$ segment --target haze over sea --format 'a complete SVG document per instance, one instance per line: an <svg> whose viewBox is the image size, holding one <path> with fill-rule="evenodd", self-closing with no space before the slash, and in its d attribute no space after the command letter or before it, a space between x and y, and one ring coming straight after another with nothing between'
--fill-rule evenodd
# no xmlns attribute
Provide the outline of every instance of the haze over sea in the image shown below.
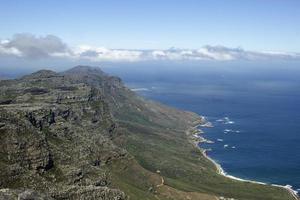
<svg viewBox="0 0 300 200"><path fill-rule="evenodd" d="M205 116L213 123L214 128L204 128L204 137L215 143L209 144L201 144L201 148L212 149L207 154L212 158L217 161L228 174L241 178L281 185L292 185L294 190L299 190L300 186L300 91L300 78L299 62L286 61L280 62L249 62L245 62L201 63L148 63L146 67L139 63L126 66L103 68L108 72L120 76L126 84L140 94L144 96L178 108L192 111Z"/></svg>

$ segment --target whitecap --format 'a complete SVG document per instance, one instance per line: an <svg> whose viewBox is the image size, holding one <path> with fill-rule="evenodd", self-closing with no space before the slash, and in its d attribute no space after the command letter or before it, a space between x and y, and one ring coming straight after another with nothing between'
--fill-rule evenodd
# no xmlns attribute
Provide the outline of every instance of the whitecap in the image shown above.
<svg viewBox="0 0 300 200"><path fill-rule="evenodd" d="M231 118L228 117L222 117L224 118L217 119L216 122L220 122L224 124L234 124L235 122L229 119Z"/></svg>
<svg viewBox="0 0 300 200"><path fill-rule="evenodd" d="M147 88L133 88L130 90L135 91L149 91L149 89Z"/></svg>
<svg viewBox="0 0 300 200"><path fill-rule="evenodd" d="M202 127L212 128L213 126L214 125L210 122L206 122L206 123L199 125Z"/></svg>
<svg viewBox="0 0 300 200"><path fill-rule="evenodd" d="M239 133L242 131L229 129L224 129L224 131L222 132L227 133Z"/></svg>
<svg viewBox="0 0 300 200"><path fill-rule="evenodd" d="M233 131L230 129L226 129L225 128L224 133L228 133Z"/></svg>

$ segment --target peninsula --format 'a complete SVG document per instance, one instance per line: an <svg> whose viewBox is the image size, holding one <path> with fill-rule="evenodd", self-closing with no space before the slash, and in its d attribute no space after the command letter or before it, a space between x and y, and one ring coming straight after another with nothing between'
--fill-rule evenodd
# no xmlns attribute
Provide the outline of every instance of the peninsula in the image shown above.
<svg viewBox="0 0 300 200"><path fill-rule="evenodd" d="M0 199L99 199L162 200L172 199L179 200L198 199L203 200L232 199L247 200L292 200L297 198L286 188L233 179L222 174L216 164L206 156L204 152L195 145L200 139L194 136L197 131L196 126L206 124L203 118L192 112L178 110L144 98L124 86L120 78L108 75L96 67L78 66L63 72L58 72L43 70L12 80L0 80Z"/></svg>

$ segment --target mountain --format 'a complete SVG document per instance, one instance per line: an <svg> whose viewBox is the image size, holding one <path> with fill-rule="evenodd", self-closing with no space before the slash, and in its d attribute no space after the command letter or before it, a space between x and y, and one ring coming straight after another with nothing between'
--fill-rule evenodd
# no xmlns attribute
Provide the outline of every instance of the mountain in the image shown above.
<svg viewBox="0 0 300 200"><path fill-rule="evenodd" d="M108 75L98 68L85 66L78 66L64 72L59 73L48 70L42 70L18 79L0 81L0 199L99 199L106 200L111 199L118 200L129 199L133 200L146 199L173 199L177 200L194 199L211 200L215 199L284 200L293 199L292 195L284 188L239 181L227 178L217 173L217 167L202 154L201 150L194 146L191 136L196 131L194 127L204 122L201 117L192 112L182 111L142 98L129 89L125 87L120 78Z"/></svg>

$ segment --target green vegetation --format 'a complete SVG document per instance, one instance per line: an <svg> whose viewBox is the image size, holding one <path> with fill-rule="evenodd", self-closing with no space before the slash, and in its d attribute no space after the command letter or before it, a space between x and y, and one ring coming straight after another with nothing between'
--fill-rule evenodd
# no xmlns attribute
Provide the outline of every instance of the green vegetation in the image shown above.
<svg viewBox="0 0 300 200"><path fill-rule="evenodd" d="M124 129L123 132L126 136L126 148L135 158L142 167L153 173L159 170L161 176L165 177L165 185L169 186L183 192L196 192L210 194L214 196L221 196L231 198L248 200L267 199L273 200L294 199L293 197L286 189L267 185L263 185L246 182L242 182L227 178L221 175L217 174L217 170L213 163L205 158L199 149L195 147L189 142L185 131L187 130L186 126L182 126L182 124L192 126L194 121L200 120L197 116L181 112L175 112L171 109L167 108L162 108L161 105L147 102L150 109L146 107L136 114L130 113L136 117L141 116L148 116L137 121L134 117L126 118L121 115L116 115L119 120L119 125ZM139 105L144 104L143 99L137 98L130 98L136 102L127 105ZM164 109L164 117L158 112L151 112L151 110L161 110ZM126 107L125 110L138 110L133 107ZM173 128L167 125L173 123ZM161 119L156 121L150 119ZM174 113L178 116L173 117Z"/></svg>
<svg viewBox="0 0 300 200"><path fill-rule="evenodd" d="M181 111L141 98L125 87L118 78L106 76L99 69L81 66L60 74L45 70L29 75L17 80L0 82L0 102L11 98L11 102L0 105L0 188L11 188L8 192L0 190L0 199L2 194L18 194L20 188L32 189L58 199L101 199L108 200L112 199L149 200L184 200L189 199L214 200L220 197L231 198L242 200L293 200L293 196L284 188L237 181L218 174L216 167L212 162L203 156L200 150L191 143L188 132L195 133L193 127L201 122L201 118L194 113Z"/></svg>

